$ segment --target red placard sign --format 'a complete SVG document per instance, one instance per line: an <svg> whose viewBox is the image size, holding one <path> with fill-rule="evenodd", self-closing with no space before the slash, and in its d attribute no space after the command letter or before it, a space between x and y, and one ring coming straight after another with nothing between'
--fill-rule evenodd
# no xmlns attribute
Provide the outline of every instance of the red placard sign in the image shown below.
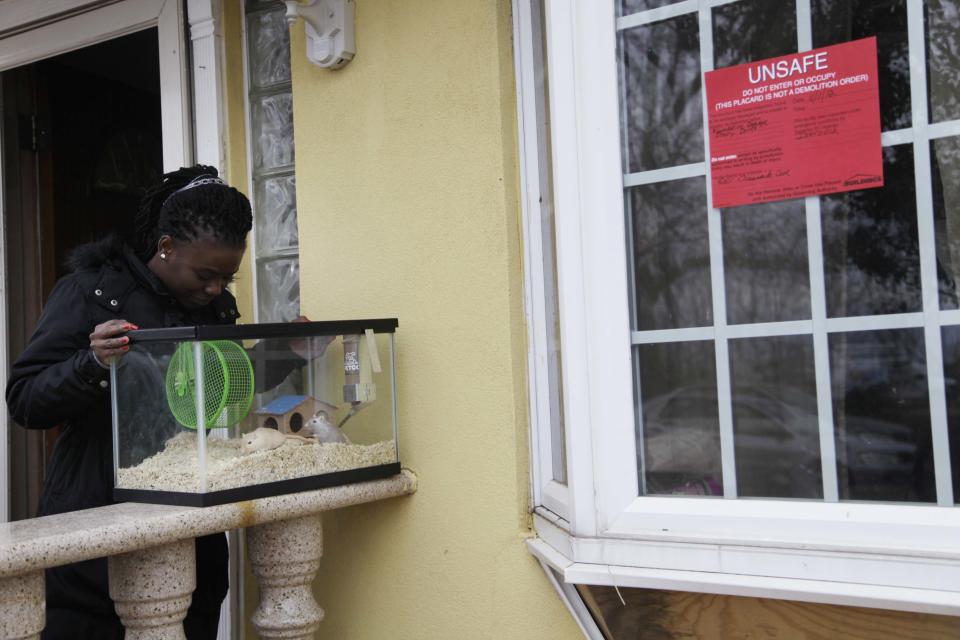
<svg viewBox="0 0 960 640"><path fill-rule="evenodd" d="M872 37L806 52L721 69L705 73L707 98L713 207L722 208L883 186L883 176L877 70L876 37Z"/></svg>

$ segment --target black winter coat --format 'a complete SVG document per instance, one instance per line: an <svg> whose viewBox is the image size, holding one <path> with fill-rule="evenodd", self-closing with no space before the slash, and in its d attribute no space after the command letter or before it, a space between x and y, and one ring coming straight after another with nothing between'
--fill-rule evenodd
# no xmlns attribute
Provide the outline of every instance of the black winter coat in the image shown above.
<svg viewBox="0 0 960 640"><path fill-rule="evenodd" d="M113 480L109 372L98 364L90 351L89 336L96 325L115 318L125 319L142 329L203 324L233 324L239 316L233 295L225 291L204 309L187 310L168 294L160 281L129 249L110 239L82 247L74 254L74 272L58 281L44 309L32 338L13 366L5 394L10 414L17 423L28 429L62 428L53 452L39 502L38 517L112 504ZM43 638L122 638L123 631L108 594L106 558L46 570L47 625ZM218 534L197 539L197 586L185 625L188 638L215 638L220 606L227 589L227 553L225 535Z"/></svg>

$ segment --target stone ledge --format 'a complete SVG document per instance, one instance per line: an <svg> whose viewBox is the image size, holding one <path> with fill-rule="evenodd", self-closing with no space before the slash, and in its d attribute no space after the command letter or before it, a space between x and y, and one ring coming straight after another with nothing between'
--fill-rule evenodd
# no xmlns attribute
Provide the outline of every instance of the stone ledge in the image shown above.
<svg viewBox="0 0 960 640"><path fill-rule="evenodd" d="M0 578L32 572L48 567L139 550L212 533L305 516L311 514L413 493L417 490L417 478L412 472L405 470L391 478L203 508L135 503L125 503L4 524L0 524Z"/></svg>

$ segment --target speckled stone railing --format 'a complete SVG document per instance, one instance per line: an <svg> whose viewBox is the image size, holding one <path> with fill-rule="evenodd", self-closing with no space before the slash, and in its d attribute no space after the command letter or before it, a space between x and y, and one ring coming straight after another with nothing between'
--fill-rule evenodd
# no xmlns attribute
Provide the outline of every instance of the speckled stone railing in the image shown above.
<svg viewBox="0 0 960 640"><path fill-rule="evenodd" d="M262 638L310 638L324 614L309 590L322 552L319 512L414 493L417 484L416 476L406 470L393 478L204 508L128 503L0 525L0 640L38 637L44 623L43 568L105 556L110 557L110 590L130 640L184 638L182 625L195 579L192 537L248 526L249 550L255 573L261 581L261 602L252 619ZM301 529L305 539L315 541L309 545L269 545L272 522Z"/></svg>

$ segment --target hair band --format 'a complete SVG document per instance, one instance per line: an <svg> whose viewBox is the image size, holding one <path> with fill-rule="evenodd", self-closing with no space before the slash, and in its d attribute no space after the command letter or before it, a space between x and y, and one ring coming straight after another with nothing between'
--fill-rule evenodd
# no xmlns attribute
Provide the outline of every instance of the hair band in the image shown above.
<svg viewBox="0 0 960 640"><path fill-rule="evenodd" d="M221 178L207 174L198 176L182 187L170 194L164 201L162 206L166 204L173 197L180 193L196 187L213 184L223 186L225 183Z"/></svg>

